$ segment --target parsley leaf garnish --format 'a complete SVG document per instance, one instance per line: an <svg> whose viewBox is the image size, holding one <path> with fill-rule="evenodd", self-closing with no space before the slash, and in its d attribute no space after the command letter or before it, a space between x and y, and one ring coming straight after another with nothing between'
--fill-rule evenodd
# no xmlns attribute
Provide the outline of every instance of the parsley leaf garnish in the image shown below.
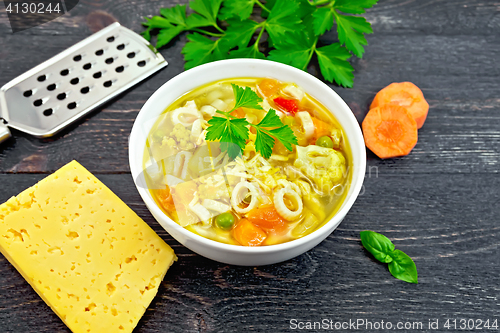
<svg viewBox="0 0 500 333"><path fill-rule="evenodd" d="M235 98L235 107L232 109L234 110L241 107L260 110L264 109L259 105L263 100L249 87L242 88L234 84L231 84Z"/></svg>
<svg viewBox="0 0 500 333"><path fill-rule="evenodd" d="M277 138L288 150L292 151L292 144L298 145L297 139L292 130L289 126L283 124L274 109L270 109L261 122L257 125L251 125L257 130L256 149L264 158L270 158L275 141L273 137ZM276 128L268 130L271 126ZM259 135L261 141L259 143Z"/></svg>
<svg viewBox="0 0 500 333"><path fill-rule="evenodd" d="M174 26L170 28L165 28L160 31L158 35L158 38L157 47L160 47L166 45L181 32L184 31L183 27L181 26Z"/></svg>
<svg viewBox="0 0 500 333"><path fill-rule="evenodd" d="M243 48L246 47L257 29L259 28L259 24L252 20L248 19L241 21L238 19L231 19L227 21L230 25L228 27L224 38L232 43Z"/></svg>
<svg viewBox="0 0 500 333"><path fill-rule="evenodd" d="M231 83L235 97L235 106L230 112L224 112L217 109L217 114L222 115L212 117L208 122L209 125L205 139L208 141L220 141L222 150L227 152L229 157L233 159L239 155L246 146L246 142L249 138L249 125L256 130L256 138L255 143L256 151L266 158L270 157L276 140L280 141L288 150L292 151L292 144L298 144L297 139L290 127L282 123L275 110L270 109L262 120L257 125L249 123L245 118L237 118L230 113L239 108L246 108L250 109L263 110L260 104L263 100L249 87L243 88Z"/></svg>
<svg viewBox="0 0 500 333"><path fill-rule="evenodd" d="M362 57L364 50L363 45L367 45L367 41L365 37L364 38L364 33L372 33L373 31L370 24L363 17L349 16L344 15L334 12L334 14L337 24L337 28L339 40L341 43L346 45L347 49L354 53L357 57Z"/></svg>
<svg viewBox="0 0 500 333"><path fill-rule="evenodd" d="M370 8L375 5L378 1L379 0L359 0L355 1L351 0L336 0L335 3L335 8L336 8L341 11L346 13L357 14L362 14L366 12L366 9Z"/></svg>
<svg viewBox="0 0 500 333"><path fill-rule="evenodd" d="M333 12L330 7L321 7L316 10L313 14L313 23L314 31L316 35L321 35L332 28L334 23L333 18Z"/></svg>
<svg viewBox="0 0 500 333"><path fill-rule="evenodd" d="M176 5L176 6L168 8L164 8L160 9L160 14L166 18L170 23L179 25L184 26L187 28L186 19L187 19L186 14L186 5Z"/></svg>
<svg viewBox="0 0 500 333"><path fill-rule="evenodd" d="M186 63L185 65L185 69L189 69L208 62L224 59L224 53L228 51L223 39L213 40L198 33L194 33L187 36L189 41L183 49L182 52L184 54Z"/></svg>
<svg viewBox="0 0 500 333"><path fill-rule="evenodd" d="M304 31L298 31L291 34L292 38L277 45L275 50L270 51L268 59L271 60L287 64L303 70L306 70L308 64L313 54L317 40L309 37Z"/></svg>
<svg viewBox="0 0 500 333"><path fill-rule="evenodd" d="M298 1L282 0L277 0L265 22L265 28L271 40L274 44L279 43L280 40L285 40L288 38L286 34L302 29L300 24L301 20L297 12L300 7Z"/></svg>
<svg viewBox="0 0 500 333"><path fill-rule="evenodd" d="M256 48L254 47L247 47L243 48L240 48L231 52L231 58L247 58L262 59L266 59L265 55Z"/></svg>
<svg viewBox="0 0 500 333"><path fill-rule="evenodd" d="M209 125L206 136L207 141L221 141L221 149L227 151L230 158L233 159L240 154L245 147L249 136L249 131L247 127L248 123L245 119L240 118L232 119L228 117L225 118L217 116L213 116L208 122Z"/></svg>
<svg viewBox="0 0 500 333"><path fill-rule="evenodd" d="M351 57L350 53L338 43L332 44L315 49L319 64L324 77L329 81L334 80L340 85L343 85L347 87L352 87L353 77L354 79L353 68L347 59Z"/></svg>
<svg viewBox="0 0 500 333"><path fill-rule="evenodd" d="M217 21L217 16L221 5L223 0L194 0L189 3L190 8L196 12L201 16L206 19L206 22L213 27L218 28ZM198 14L191 14L196 16Z"/></svg>
<svg viewBox="0 0 500 333"><path fill-rule="evenodd" d="M252 13L256 2L255 0L224 0L224 6L222 7L218 18L222 20L226 20L233 17L238 17L242 20L248 19Z"/></svg>
<svg viewBox="0 0 500 333"><path fill-rule="evenodd" d="M353 14L359 14L364 13L367 8L371 8L379 0L336 0L327 2L326 6L320 7L312 14L313 20L314 31L316 35L321 35L332 28L335 20L336 23L338 36L340 43L345 45L347 49L357 56L361 58L364 52L363 45L368 45L364 34L373 32L370 23L366 21L363 17L340 14L343 12Z"/></svg>
<svg viewBox="0 0 500 333"><path fill-rule="evenodd" d="M189 7L193 12L187 15L187 5L178 5L160 10L161 16L146 17L143 25L147 28L142 34L148 41L157 33L156 48L167 45L178 35L184 32L190 32L187 37L188 41L182 51L186 62L185 69L213 61L232 58L250 58L267 59L288 64L306 71L314 57L318 60L319 69L326 80L347 87L353 87L354 70L349 61L351 54L360 58L363 56L367 42L365 35L373 32L370 23L360 15L376 4L379 0L190 0ZM337 31L338 41L325 44L319 37L331 30Z"/></svg>

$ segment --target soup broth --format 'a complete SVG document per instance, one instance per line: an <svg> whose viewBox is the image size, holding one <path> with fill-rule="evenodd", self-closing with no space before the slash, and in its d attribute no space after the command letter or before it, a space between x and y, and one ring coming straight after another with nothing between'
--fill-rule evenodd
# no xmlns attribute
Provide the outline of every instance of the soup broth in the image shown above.
<svg viewBox="0 0 500 333"><path fill-rule="evenodd" d="M351 177L352 161L349 145L341 127L332 114L320 103L294 83L283 82L270 78L235 78L213 82L186 93L165 109L155 122L148 136L144 157L144 167L147 185L154 199L163 212L182 227L209 239L234 245L253 246L278 244L300 238L319 228L333 216L340 207L348 191ZM209 120L220 115L217 111L229 112L235 107L235 93L231 84L243 87L250 87L262 100L260 104L263 110L239 108L230 113L233 118L245 118L250 124L258 124L271 109L275 110L282 122L293 130L298 142L290 151L276 139L271 156L266 159L257 152L255 144L256 136L252 126L245 148L237 158L229 158L226 149L218 142L205 140Z"/></svg>

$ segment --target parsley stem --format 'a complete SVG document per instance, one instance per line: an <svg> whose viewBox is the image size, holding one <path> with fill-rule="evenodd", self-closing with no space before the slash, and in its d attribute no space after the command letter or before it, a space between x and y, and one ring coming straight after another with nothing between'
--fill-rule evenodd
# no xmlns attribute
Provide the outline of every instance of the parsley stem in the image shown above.
<svg viewBox="0 0 500 333"><path fill-rule="evenodd" d="M255 0L255 3L259 6L264 10L268 12L270 12L270 10L262 4L259 0Z"/></svg>
<svg viewBox="0 0 500 333"><path fill-rule="evenodd" d="M333 5L335 1L329 0L316 0L314 1L309 1L311 5L315 6L319 6L327 4Z"/></svg>
<svg viewBox="0 0 500 333"><path fill-rule="evenodd" d="M233 108L231 111L227 112L222 111L218 110L216 110L216 113L222 114L223 115L227 117L227 118L236 119L238 118L230 114L232 112L237 108Z"/></svg>
<svg viewBox="0 0 500 333"><path fill-rule="evenodd" d="M305 62L305 64L303 68L301 69L306 70L307 66L309 63L312 57L316 50L316 47L319 37L318 35L315 39L314 43L311 45L313 45L310 51L307 62Z"/></svg>
<svg viewBox="0 0 500 333"><path fill-rule="evenodd" d="M221 37L225 35L222 32L221 34L209 32L205 30L196 28L189 29L197 32L204 34L214 37Z"/></svg>
<svg viewBox="0 0 500 333"><path fill-rule="evenodd" d="M274 137L274 135L273 135L268 131L263 128L262 128L258 125L257 125L250 123L249 124L250 126L263 132L271 136L272 137Z"/></svg>
<svg viewBox="0 0 500 333"><path fill-rule="evenodd" d="M254 48L258 51L259 51L258 49L259 43L264 31L265 31L265 21L261 23L258 25L262 28L261 29L254 44Z"/></svg>
<svg viewBox="0 0 500 333"><path fill-rule="evenodd" d="M213 27L223 34L225 34L225 31L218 26L216 22L214 22L213 25Z"/></svg>

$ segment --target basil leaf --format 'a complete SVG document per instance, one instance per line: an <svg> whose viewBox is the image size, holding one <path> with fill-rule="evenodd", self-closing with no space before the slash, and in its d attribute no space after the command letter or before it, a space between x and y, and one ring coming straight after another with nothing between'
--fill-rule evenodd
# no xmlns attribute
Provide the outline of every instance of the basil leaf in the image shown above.
<svg viewBox="0 0 500 333"><path fill-rule="evenodd" d="M395 278L411 283L418 283L418 277L416 265L410 257L403 252L396 249L393 243L384 235L368 230L360 233L361 240L364 247L379 261L389 264L388 269Z"/></svg>
<svg viewBox="0 0 500 333"><path fill-rule="evenodd" d="M393 258L389 255L394 249L394 244L392 244L391 240L383 235L369 230L365 230L360 233L361 238L361 242L363 245L378 261L385 262L386 264L391 262Z"/></svg>
<svg viewBox="0 0 500 333"><path fill-rule="evenodd" d="M390 262L388 267L390 272L395 278L411 283L418 283L418 278L417 269L415 264L411 258L402 251L396 249L390 254L393 260L394 261Z"/></svg>

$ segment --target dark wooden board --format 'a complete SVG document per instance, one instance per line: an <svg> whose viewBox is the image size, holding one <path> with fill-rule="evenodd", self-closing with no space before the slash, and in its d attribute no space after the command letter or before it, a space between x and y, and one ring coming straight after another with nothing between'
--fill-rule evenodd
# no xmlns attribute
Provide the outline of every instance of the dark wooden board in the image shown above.
<svg viewBox="0 0 500 333"><path fill-rule="evenodd" d="M329 84L349 105L358 119L362 120L375 93L393 81L411 81L421 87L431 107L427 122L419 132L419 141L410 156L382 161L368 151L368 167L363 193L338 229L317 247L298 257L280 264L258 267L240 267L221 264L204 258L183 247L168 235L151 216L135 189L128 167L128 136L134 120L147 98L166 81L184 70L180 52L186 40L184 35L160 51L169 62L169 66L55 137L41 140L13 130L13 138L0 146L0 203L8 199L74 158L94 173L140 215L178 254L179 260L169 271L155 298L135 332L290 332L290 319L313 322L328 319L340 322L361 319L390 322L423 322L422 329L377 330L402 332L429 331L428 320L440 319L439 332L458 331L442 327L446 319L500 319L500 254L499 250L500 180L498 165L500 161L500 64L500 4L495 0L382 0L365 15L372 25L375 33L369 36L365 56L352 62L356 71L354 89L345 89ZM71 12L52 22L15 34L11 34L5 10L0 6L0 86L115 20L137 32L141 31L142 16L157 14L158 8L188 1L142 0L82 0ZM0 332L68 332L67 328L36 294L4 257L0 257ZM368 229L383 233L415 260L419 274L419 285L412 285L393 279L384 264L377 263L360 245L359 232ZM324 41L333 41L336 34L326 34ZM317 68L311 67L308 71L317 76Z"/></svg>
<svg viewBox="0 0 500 333"><path fill-rule="evenodd" d="M282 332L289 331L290 319L319 321L326 318L341 322L363 318L372 321L423 321L452 318L499 319L498 302L500 278L498 253L500 230L495 218L498 212L500 178L484 174L414 175L414 182L408 182L406 175L380 175L365 179L365 190L338 229L317 247L303 255L284 263L260 267L238 267L218 263L194 254L177 243L156 223L143 204L129 175L106 175L96 175L136 211L178 254L179 260L171 269L164 280L157 296L141 321L137 332L194 331L235 332L245 330ZM65 326L5 259L0 259L0 319L7 331L22 332L44 332L65 331ZM408 284L392 278L385 265L377 262L363 250L359 240L359 232L367 229L382 232L391 238L397 247L413 257L419 272L419 285ZM0 194L0 201L5 201L18 187L26 188L44 176L24 174L20 175L0 175L0 180L9 190ZM476 202L474 209L464 203L473 198Z"/></svg>
<svg viewBox="0 0 500 333"><path fill-rule="evenodd" d="M376 34L402 34L407 35L414 34L437 35L497 35L500 22L498 15L498 2L494 0L405 0L380 0L376 7L369 10L366 17L372 24ZM109 22L110 17L117 19L129 28L137 31L141 30L140 22L144 16L157 15L160 8L172 6L176 4L187 4L189 0L124 0L102 1L81 1L70 13L52 22L18 33L23 36L32 35L60 35L85 36L91 31ZM6 13L3 7L0 11L0 36L11 32Z"/></svg>
<svg viewBox="0 0 500 333"><path fill-rule="evenodd" d="M344 89L332 86L349 105L361 122L375 93L392 81L411 81L421 87L430 104L430 112L424 127L419 132L419 142L409 157L382 162L369 152L370 165L379 167L380 172L392 173L497 172L500 159L500 122L498 88L500 69L496 61L500 52L500 36L490 43L486 37L480 38L472 36L398 36L371 35L367 53L363 59L355 62L356 71L355 89ZM182 71L183 61L180 55L183 41L178 41L174 46L161 52L171 62L167 68L94 113L53 138L41 140L14 131L14 138L0 147L0 172L30 172L34 169L44 172L54 171L71 159L77 159L87 165L92 172L128 172L128 136L136 115L149 96L166 81ZM47 54L47 58L74 42L74 36L57 36L52 39L51 53ZM4 38L9 53L14 54L25 43L12 36ZM13 66L6 76L0 77L0 84L6 83L8 78L22 73ZM36 45L45 44L45 36L32 37L32 43ZM448 54L430 53L428 49L447 50ZM479 49L482 55L479 64L474 51ZM32 60L26 70L38 63ZM26 54L20 59L28 61Z"/></svg>

